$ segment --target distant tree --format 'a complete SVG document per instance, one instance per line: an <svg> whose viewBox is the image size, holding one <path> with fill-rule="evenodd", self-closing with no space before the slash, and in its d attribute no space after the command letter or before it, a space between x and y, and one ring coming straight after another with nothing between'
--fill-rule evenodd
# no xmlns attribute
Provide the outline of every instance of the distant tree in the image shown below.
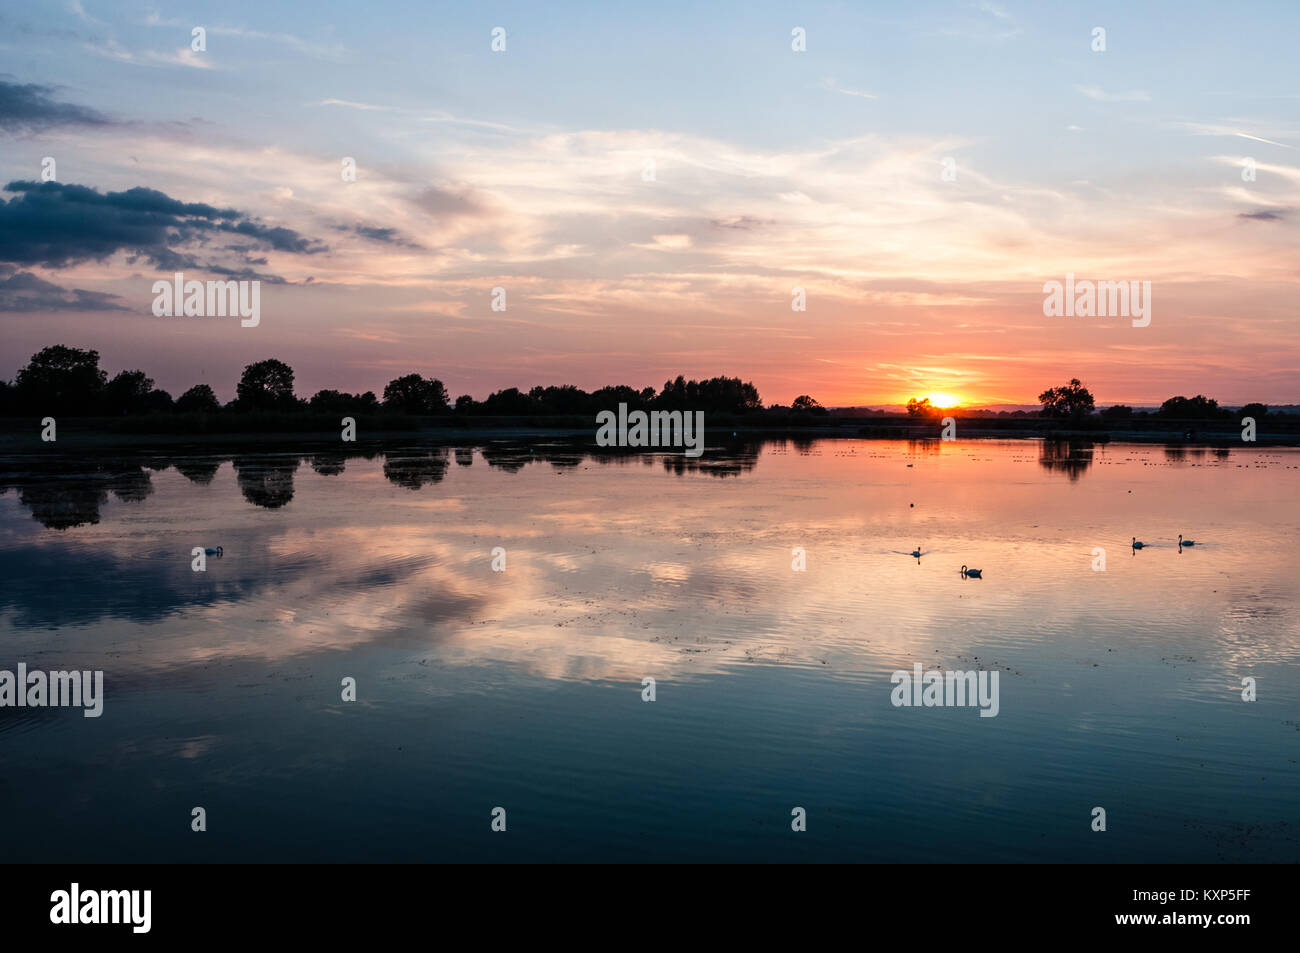
<svg viewBox="0 0 1300 953"><path fill-rule="evenodd" d="M489 395L483 403L481 412L486 415L493 416L520 416L527 415L533 412L532 400L529 396L512 387Z"/></svg>
<svg viewBox="0 0 1300 953"><path fill-rule="evenodd" d="M107 413L113 415L136 414L145 412L149 405L149 397L154 388L154 381L141 370L125 370L120 372L105 384L102 396L102 406Z"/></svg>
<svg viewBox="0 0 1300 953"><path fill-rule="evenodd" d="M534 408L534 413L550 415L561 414L581 414L590 410L591 396L574 385L546 386L536 386L528 392Z"/></svg>
<svg viewBox="0 0 1300 953"><path fill-rule="evenodd" d="M1220 413L1217 402L1201 395L1190 398L1179 396L1173 397L1163 402L1159 412L1159 416L1171 419L1201 419L1217 417Z"/></svg>
<svg viewBox="0 0 1300 953"><path fill-rule="evenodd" d="M161 389L152 389L146 396L143 409L147 413L169 413L174 411L174 401L169 392Z"/></svg>
<svg viewBox="0 0 1300 953"><path fill-rule="evenodd" d="M807 412L816 415L825 415L829 412L814 398L807 395L800 395L794 399L791 406L791 410L795 412Z"/></svg>
<svg viewBox="0 0 1300 953"><path fill-rule="evenodd" d="M1268 409L1266 405L1257 402L1253 402L1243 406L1239 413L1240 417L1251 417L1258 421L1265 417L1268 413Z"/></svg>
<svg viewBox="0 0 1300 953"><path fill-rule="evenodd" d="M1100 411L1100 416L1108 420L1117 420L1130 419L1133 415L1133 410L1131 406L1123 405L1114 405Z"/></svg>
<svg viewBox="0 0 1300 953"><path fill-rule="evenodd" d="M445 387L440 380L423 378L418 374L413 373L390 381L384 390L383 401L385 409L412 415L430 415L446 413L448 409L448 396Z"/></svg>
<svg viewBox="0 0 1300 953"><path fill-rule="evenodd" d="M1042 404L1042 415L1063 419L1078 420L1092 413L1095 405L1094 397L1081 383L1077 377L1064 386L1050 388L1039 395L1038 399Z"/></svg>
<svg viewBox="0 0 1300 953"><path fill-rule="evenodd" d="M476 412L478 406L471 395L465 394L456 398L454 405L454 412L460 416L470 415Z"/></svg>
<svg viewBox="0 0 1300 953"><path fill-rule="evenodd" d="M183 413L215 413L220 409L220 405L211 387L206 384L197 384L186 391L175 401L175 411Z"/></svg>
<svg viewBox="0 0 1300 953"><path fill-rule="evenodd" d="M931 403L929 397L920 399L910 398L907 404L907 413L913 417L922 417L932 415L937 409Z"/></svg>
<svg viewBox="0 0 1300 953"><path fill-rule="evenodd" d="M311 411L317 413L362 414L377 413L380 409L378 401L374 393L369 391L358 395L330 389L318 391L309 401L308 406Z"/></svg>
<svg viewBox="0 0 1300 953"><path fill-rule="evenodd" d="M98 367L99 353L95 350L83 350L60 345L45 348L33 355L28 365L18 371L15 381L19 403L28 412L44 414L59 414L89 415L98 411L100 397L106 384L107 374Z"/></svg>
<svg viewBox="0 0 1300 953"><path fill-rule="evenodd" d="M292 409L298 404L293 392L294 372L290 366L276 359L266 359L246 366L237 387L237 405L240 410L285 410Z"/></svg>
<svg viewBox="0 0 1300 953"><path fill-rule="evenodd" d="M632 410L648 408L655 397L654 387L648 387L639 391L628 385L607 385L593 392L590 396L589 407L596 412L607 409L616 410L619 404L625 403Z"/></svg>
<svg viewBox="0 0 1300 953"><path fill-rule="evenodd" d="M653 403L656 408L672 410L697 410L741 414L762 410L762 403L758 392L752 382L745 382L738 378L720 376L701 381L686 381L680 374L675 381L666 382L663 389Z"/></svg>

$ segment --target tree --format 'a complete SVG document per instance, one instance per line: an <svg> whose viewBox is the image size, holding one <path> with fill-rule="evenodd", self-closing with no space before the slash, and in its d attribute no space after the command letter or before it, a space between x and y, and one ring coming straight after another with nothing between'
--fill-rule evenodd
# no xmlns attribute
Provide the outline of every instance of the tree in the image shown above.
<svg viewBox="0 0 1300 953"><path fill-rule="evenodd" d="M532 402L529 396L512 387L501 391L490 394L482 404L481 413L491 416L522 416L532 413Z"/></svg>
<svg viewBox="0 0 1300 953"><path fill-rule="evenodd" d="M1100 416L1105 419L1110 420L1123 420L1132 418L1133 414L1133 410L1131 406L1123 405L1114 405L1100 411Z"/></svg>
<svg viewBox="0 0 1300 953"><path fill-rule="evenodd" d="M742 414L763 409L760 396L753 382L745 382L738 378L720 376L701 381L686 381L680 374L675 381L665 382L664 388L653 403L657 409L717 412Z"/></svg>
<svg viewBox="0 0 1300 953"><path fill-rule="evenodd" d="M315 413L360 414L377 413L380 408L375 394L369 391L356 395L331 389L324 389L313 395L308 404L310 410Z"/></svg>
<svg viewBox="0 0 1300 953"><path fill-rule="evenodd" d="M920 417L933 415L937 408L933 407L928 397L919 400L916 398L909 399L907 406L907 411L910 417Z"/></svg>
<svg viewBox="0 0 1300 953"><path fill-rule="evenodd" d="M174 401L169 392L161 389L152 389L147 394L143 404L143 411L147 413L169 413L174 411Z"/></svg>
<svg viewBox="0 0 1300 953"><path fill-rule="evenodd" d="M1268 412L1267 406L1261 403L1253 402L1245 405L1240 409L1240 417L1251 417L1258 421L1264 418Z"/></svg>
<svg viewBox="0 0 1300 953"><path fill-rule="evenodd" d="M383 401L385 409L412 415L429 415L446 413L448 409L448 396L445 387L440 380L423 378L418 374L413 373L390 381L384 390Z"/></svg>
<svg viewBox="0 0 1300 953"><path fill-rule="evenodd" d="M1039 395L1038 399L1042 404L1042 415L1063 419L1079 420L1092 413L1095 405L1094 397L1081 383L1077 377L1064 386L1050 388Z"/></svg>
<svg viewBox="0 0 1300 953"><path fill-rule="evenodd" d="M1160 416L1172 419L1203 419L1217 417L1220 413L1217 402L1202 395L1198 395L1192 398L1181 396L1172 397L1163 403L1159 412Z"/></svg>
<svg viewBox="0 0 1300 953"><path fill-rule="evenodd" d="M828 412L816 399L808 395L800 395L792 402L791 409L796 412L805 412L817 415L826 415Z"/></svg>
<svg viewBox="0 0 1300 953"><path fill-rule="evenodd" d="M99 353L95 350L85 350L59 345L44 348L33 356L27 366L18 371L15 382L20 404L29 411L44 414L68 413L73 414L89 414L98 408L100 396L106 384L107 374L98 367Z"/></svg>
<svg viewBox="0 0 1300 953"><path fill-rule="evenodd" d="M220 410L220 404L210 385L200 384L192 387L183 393L175 402L175 411L183 413L214 413Z"/></svg>
<svg viewBox="0 0 1300 953"><path fill-rule="evenodd" d="M290 366L276 359L267 359L245 367L237 388L237 402L240 410L285 410L295 408L297 401L293 392L294 372Z"/></svg>
<svg viewBox="0 0 1300 953"><path fill-rule="evenodd" d="M125 371L120 372L105 385L102 397L102 403L106 412L113 415L136 414L146 412L150 405L150 395L154 388L154 381L141 370Z"/></svg>
<svg viewBox="0 0 1300 953"><path fill-rule="evenodd" d="M475 413L477 407L476 403L471 395L465 394L456 398L454 406L454 412L458 415L469 415Z"/></svg>

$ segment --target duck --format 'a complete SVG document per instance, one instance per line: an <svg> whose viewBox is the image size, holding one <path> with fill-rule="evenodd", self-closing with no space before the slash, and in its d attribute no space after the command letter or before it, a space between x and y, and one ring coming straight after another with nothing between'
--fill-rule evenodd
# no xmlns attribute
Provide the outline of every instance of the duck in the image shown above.
<svg viewBox="0 0 1300 953"><path fill-rule="evenodd" d="M1136 537L1132 537L1132 548L1137 549L1143 548L1146 544L1140 541L1136 541Z"/></svg>
<svg viewBox="0 0 1300 953"><path fill-rule="evenodd" d="M1181 534L1179 534L1179 546L1191 546L1195 545L1195 541L1191 540L1185 540Z"/></svg>
<svg viewBox="0 0 1300 953"><path fill-rule="evenodd" d="M961 575L976 578L982 578L982 569L971 569L964 565L961 568Z"/></svg>
<svg viewBox="0 0 1300 953"><path fill-rule="evenodd" d="M219 546L214 548L210 547L205 548L204 551L206 555L214 555L220 557L223 555L223 548Z"/></svg>

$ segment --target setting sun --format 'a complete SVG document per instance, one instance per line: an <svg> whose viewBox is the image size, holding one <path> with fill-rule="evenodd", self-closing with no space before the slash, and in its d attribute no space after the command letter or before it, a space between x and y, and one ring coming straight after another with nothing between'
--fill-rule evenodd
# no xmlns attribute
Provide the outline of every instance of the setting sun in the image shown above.
<svg viewBox="0 0 1300 953"><path fill-rule="evenodd" d="M960 405L963 401L958 396L947 393L931 393L924 396L930 401L932 406L941 408L954 407Z"/></svg>

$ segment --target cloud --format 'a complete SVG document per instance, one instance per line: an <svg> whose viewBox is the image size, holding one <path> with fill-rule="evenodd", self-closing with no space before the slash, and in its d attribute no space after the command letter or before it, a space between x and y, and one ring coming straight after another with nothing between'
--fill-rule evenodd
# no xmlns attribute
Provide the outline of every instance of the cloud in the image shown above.
<svg viewBox="0 0 1300 953"><path fill-rule="evenodd" d="M349 232L374 242L400 247L420 249L422 246L405 238L396 228L375 226L359 225L350 226L346 225L337 225L333 227L339 231Z"/></svg>
<svg viewBox="0 0 1300 953"><path fill-rule="evenodd" d="M1186 129L1195 135L1212 136L1231 136L1290 149L1296 149L1293 145L1249 133L1237 127L1220 124L1196 122L1175 122L1170 124L1175 127Z"/></svg>
<svg viewBox="0 0 1300 953"><path fill-rule="evenodd" d="M1140 90L1116 93L1108 92L1100 87L1093 85L1075 85L1077 90L1088 98L1100 102L1143 102L1150 101L1150 96L1147 92Z"/></svg>
<svg viewBox="0 0 1300 953"><path fill-rule="evenodd" d="M821 87L824 89L845 95L872 100L879 99L878 95L870 92L843 87L839 86L835 80L830 78L822 80Z"/></svg>
<svg viewBox="0 0 1300 953"><path fill-rule="evenodd" d="M467 188L443 188L430 186L421 190L412 200L412 204L422 211L440 218L473 217L483 215L488 211L485 200Z"/></svg>
<svg viewBox="0 0 1300 953"><path fill-rule="evenodd" d="M389 112L396 111L396 107L363 103L337 99L324 99L315 104L320 106L329 105L336 105L363 111L382 111Z"/></svg>
<svg viewBox="0 0 1300 953"><path fill-rule="evenodd" d="M1287 210L1279 211L1264 209L1259 209L1249 212L1238 213L1239 218L1258 221L1281 221L1285 219Z"/></svg>
<svg viewBox="0 0 1300 953"><path fill-rule="evenodd" d="M112 121L97 111L82 106L58 101L53 98L55 87L38 84L19 84L0 79L0 131L12 134L36 132L60 126L108 126Z"/></svg>
<svg viewBox="0 0 1300 953"><path fill-rule="evenodd" d="M164 268L201 266L193 256L177 249L202 244L216 233L233 234L250 239L251 246L294 254L313 254L327 250L323 244L286 227L265 225L236 210L219 208L203 203L185 203L156 190L138 187L121 192L101 193L87 186L54 182L13 181L3 190L17 195L0 206L0 261L57 268L92 260L103 260L121 251Z"/></svg>
<svg viewBox="0 0 1300 953"><path fill-rule="evenodd" d="M78 289L65 289L42 279L29 272L20 271L0 281L0 312L87 311L129 311L117 295Z"/></svg>

